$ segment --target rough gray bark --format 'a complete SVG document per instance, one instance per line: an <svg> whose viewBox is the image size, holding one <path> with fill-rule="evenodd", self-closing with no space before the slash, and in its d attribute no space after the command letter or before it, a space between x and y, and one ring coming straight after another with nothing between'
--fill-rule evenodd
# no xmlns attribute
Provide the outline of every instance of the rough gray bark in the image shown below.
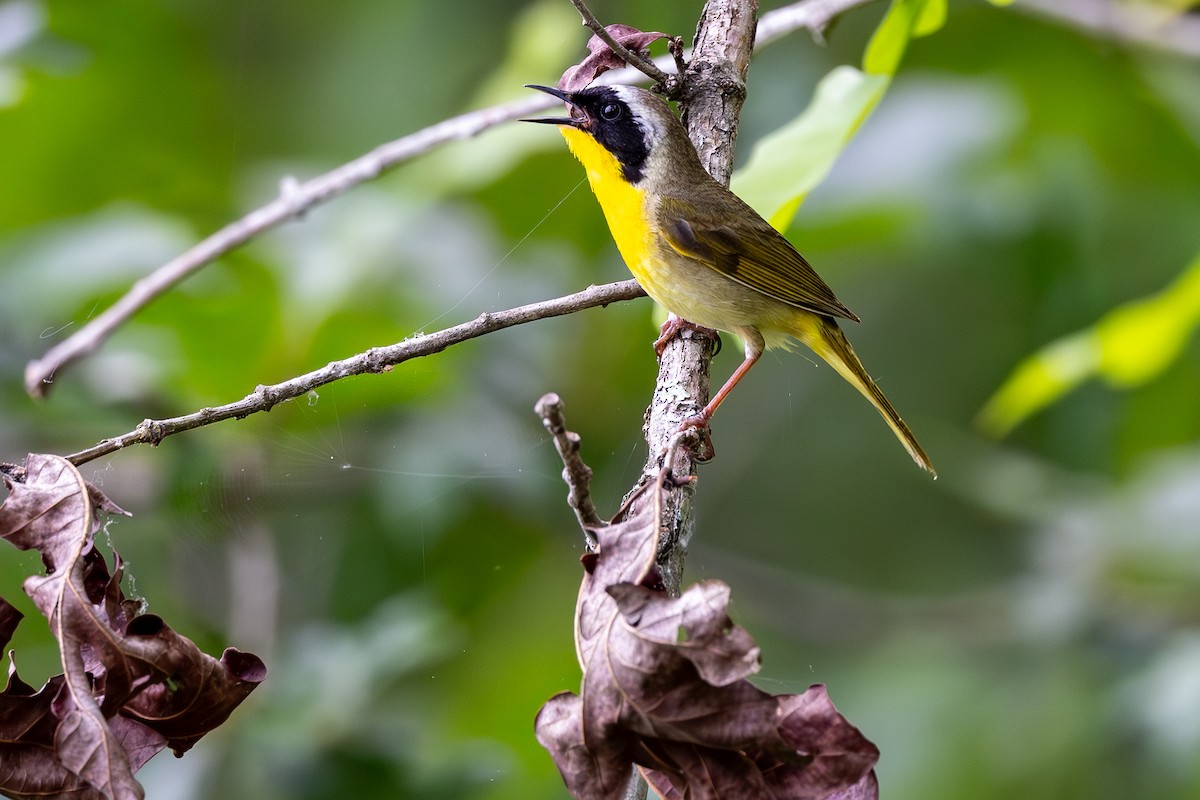
<svg viewBox="0 0 1200 800"><path fill-rule="evenodd" d="M738 120L745 95L745 79L754 42L758 0L708 0L700 17L691 59L683 81L683 120L707 170L718 180L727 185L731 173ZM709 370L716 341L698 332L685 330L664 349L653 398L645 416L644 432L649 451L641 482L654 480L682 420L697 413L710 399ZM694 482L672 487L664 504L658 563L668 590L675 595L680 590L687 545L694 527L693 514ZM696 476L696 464L712 452L707 438L695 448L675 447L671 471L678 479Z"/></svg>

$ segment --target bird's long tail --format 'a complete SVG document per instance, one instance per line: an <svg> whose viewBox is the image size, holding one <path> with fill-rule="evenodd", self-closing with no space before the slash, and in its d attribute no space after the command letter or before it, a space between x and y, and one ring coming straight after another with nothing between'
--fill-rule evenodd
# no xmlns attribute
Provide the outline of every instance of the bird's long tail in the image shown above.
<svg viewBox="0 0 1200 800"><path fill-rule="evenodd" d="M813 314L803 314L795 323L792 334L828 363L873 404L916 463L936 477L937 473L928 457L907 425L878 386L866 371L851 345L836 323L831 319Z"/></svg>

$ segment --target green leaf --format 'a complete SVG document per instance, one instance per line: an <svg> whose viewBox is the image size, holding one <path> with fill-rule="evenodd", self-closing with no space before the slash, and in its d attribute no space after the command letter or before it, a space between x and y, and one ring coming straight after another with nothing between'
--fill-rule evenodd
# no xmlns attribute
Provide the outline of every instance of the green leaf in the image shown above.
<svg viewBox="0 0 1200 800"><path fill-rule="evenodd" d="M913 37L923 37L936 32L944 26L948 11L947 0L927 0L919 11L913 26L912 33Z"/></svg>
<svg viewBox="0 0 1200 800"><path fill-rule="evenodd" d="M945 24L947 0L895 0L866 47L863 72L848 66L835 68L821 80L808 107L789 123L759 142L746 165L732 177L732 189L780 230L787 229L805 197L828 173L837 157L862 123L882 98L897 68L910 37L931 34Z"/></svg>
<svg viewBox="0 0 1200 800"><path fill-rule="evenodd" d="M908 42L914 19L914 0L894 0L889 10L872 36L864 53L863 68L867 73L879 75L894 75Z"/></svg>
<svg viewBox="0 0 1200 800"><path fill-rule="evenodd" d="M852 67L845 66L834 69L821 80L808 107L791 121L759 142L744 167L736 172L732 180L732 189L780 230L786 228L806 195L827 175L835 160L854 133L882 97L891 79L881 75L868 75Z"/></svg>
<svg viewBox="0 0 1200 800"><path fill-rule="evenodd" d="M890 8L873 35L864 53L863 70L872 75L895 75L910 38L928 35L938 30L944 24L947 13L946 0L894 0Z"/></svg>
<svg viewBox="0 0 1200 800"><path fill-rule="evenodd" d="M1022 361L983 408L978 419L979 427L995 437L1003 436L1029 416L1057 400L1088 378L1097 375L1114 387L1128 388L1144 384L1160 374L1176 359L1200 321L1200 258L1200 254L1174 283L1159 294L1120 306L1106 314L1092 327L1057 340Z"/></svg>

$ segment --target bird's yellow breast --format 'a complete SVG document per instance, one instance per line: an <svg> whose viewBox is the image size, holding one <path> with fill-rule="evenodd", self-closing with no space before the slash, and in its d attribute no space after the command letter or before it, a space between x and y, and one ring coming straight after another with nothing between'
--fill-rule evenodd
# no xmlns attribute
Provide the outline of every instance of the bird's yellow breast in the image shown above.
<svg viewBox="0 0 1200 800"><path fill-rule="evenodd" d="M637 280L653 296L655 291L647 284L654 282L648 263L653 249L654 239L646 212L646 198L644 192L624 179L618 159L589 135L573 128L563 127L561 131L571 151L585 168L591 189L601 206L612 235L622 257Z"/></svg>
<svg viewBox="0 0 1200 800"><path fill-rule="evenodd" d="M763 306L779 307L787 317L793 312L787 307L737 283L700 263L676 252L663 242L655 227L651 195L624 179L619 160L587 133L563 126L562 132L572 152L585 168L590 185L601 206L620 254L636 280L657 303L669 311L698 325L729 331L755 324L764 313ZM774 344L780 336L768 336L769 343Z"/></svg>

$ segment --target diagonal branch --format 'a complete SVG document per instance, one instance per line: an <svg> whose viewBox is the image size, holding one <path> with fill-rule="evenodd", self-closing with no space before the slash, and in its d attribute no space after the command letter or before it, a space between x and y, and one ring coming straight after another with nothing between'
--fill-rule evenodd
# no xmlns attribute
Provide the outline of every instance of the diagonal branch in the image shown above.
<svg viewBox="0 0 1200 800"><path fill-rule="evenodd" d="M271 386L261 385L241 400L212 408L205 408L188 415L161 420L145 420L132 431L65 457L76 466L135 444L157 445L167 436L232 418L241 419L258 412L269 411L278 403L297 398L319 387L349 376L390 371L396 365L414 358L436 354L456 344L513 326L644 296L644 292L634 280L589 287L570 295L501 311L485 313L473 320L432 334L417 336L389 346L373 348L348 358L332 362L322 368Z"/></svg>
<svg viewBox="0 0 1200 800"><path fill-rule="evenodd" d="M44 397L61 370L98 349L118 328L149 303L198 270L263 233L299 217L316 206L334 198L400 164L448 142L473 137L494 126L546 109L556 102L552 97L539 95L462 114L386 144L327 173L304 182L283 180L279 197L212 234L138 282L112 306L47 351L41 358L28 362L25 373L26 391L34 397ZM821 32L831 19L846 10L875 0L803 0L765 15L758 30L758 46L763 46L801 28ZM631 67L605 73L602 82L629 84L643 80L643 73ZM652 62L660 72L674 63L671 56L663 56Z"/></svg>
<svg viewBox="0 0 1200 800"><path fill-rule="evenodd" d="M94 351L117 329L138 311L188 276L266 231L299 217L312 208L400 164L447 142L470 138L500 123L542 110L553 104L554 99L543 96L527 98L456 116L381 146L333 170L305 182L287 179L281 182L280 193L276 199L219 230L139 281L112 306L26 367L25 379L26 391L37 398L45 395L59 370Z"/></svg>

